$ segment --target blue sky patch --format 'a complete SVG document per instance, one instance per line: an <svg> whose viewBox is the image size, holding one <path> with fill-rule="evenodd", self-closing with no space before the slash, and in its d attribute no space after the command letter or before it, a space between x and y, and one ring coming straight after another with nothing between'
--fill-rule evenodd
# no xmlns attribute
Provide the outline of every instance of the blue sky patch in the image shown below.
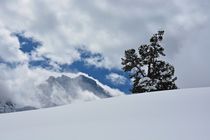
<svg viewBox="0 0 210 140"><path fill-rule="evenodd" d="M42 43L39 41L38 41L31 37L27 37L23 34L25 33L23 32L19 33L15 33L13 34L17 37L20 44L20 50L25 53L31 54L31 52L35 51L38 47L42 46Z"/></svg>
<svg viewBox="0 0 210 140"><path fill-rule="evenodd" d="M125 76L127 79L128 77L128 75L122 71L121 70L113 69L110 70L102 68L97 68L94 66L90 65L86 65L84 61L77 61L70 65L68 65L66 64L61 66L63 72L64 70L65 72L72 71L77 71L85 73L98 80L102 83L109 86L113 88L117 88L127 93L131 91L129 91L130 87L130 83L129 80L126 80L125 84L123 85L113 83L109 80L107 80L106 76L111 73L116 73L120 75Z"/></svg>

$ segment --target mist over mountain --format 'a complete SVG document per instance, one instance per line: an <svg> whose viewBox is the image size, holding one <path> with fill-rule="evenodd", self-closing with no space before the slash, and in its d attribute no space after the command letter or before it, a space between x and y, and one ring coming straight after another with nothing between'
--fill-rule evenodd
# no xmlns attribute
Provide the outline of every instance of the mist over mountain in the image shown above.
<svg viewBox="0 0 210 140"><path fill-rule="evenodd" d="M122 95L125 94L117 90L115 90L103 85L94 79L89 77L85 75L80 75L73 77L72 78L65 75L61 75L61 76L54 77L56 76L51 76L45 81L37 86L35 93L33 97L35 102L41 106L37 107L39 106L29 105L26 106L22 105L17 105L15 102L11 101L7 101L7 100L0 102L0 113L12 112L28 110L39 108L44 108L68 104L75 102L82 101L89 101L106 98Z"/></svg>
<svg viewBox="0 0 210 140"><path fill-rule="evenodd" d="M71 103L77 101L89 101L103 98L107 98L112 97L117 95L112 93L111 92L106 90L101 86L94 80L86 76L82 75L76 76L78 77L72 78L68 77L68 76L63 75L59 77L50 76L45 83L39 85L39 89L41 93L39 98L41 103L43 107L48 107L66 104Z"/></svg>

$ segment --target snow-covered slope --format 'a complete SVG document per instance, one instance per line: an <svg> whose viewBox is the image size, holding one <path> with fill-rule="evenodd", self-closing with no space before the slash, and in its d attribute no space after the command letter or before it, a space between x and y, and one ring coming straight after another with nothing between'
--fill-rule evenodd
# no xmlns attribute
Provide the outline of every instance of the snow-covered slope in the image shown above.
<svg viewBox="0 0 210 140"><path fill-rule="evenodd" d="M188 89L172 91L156 92L143 94L123 96L90 102L85 102L45 109L14 113L4 114L0 114L0 139L5 140L83 140L210 140L210 88L199 88L197 89Z"/></svg>

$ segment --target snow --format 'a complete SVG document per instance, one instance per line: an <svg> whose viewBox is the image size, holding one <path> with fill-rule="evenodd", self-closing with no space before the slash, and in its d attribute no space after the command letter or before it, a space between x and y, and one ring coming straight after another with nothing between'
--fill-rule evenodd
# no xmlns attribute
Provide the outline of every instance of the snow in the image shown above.
<svg viewBox="0 0 210 140"><path fill-rule="evenodd" d="M210 140L210 88L198 88L196 89L184 89L171 91L155 92L142 94L122 96L106 99L89 102L81 102L69 105L44 109L6 114L0 114L0 139L3 140Z"/></svg>

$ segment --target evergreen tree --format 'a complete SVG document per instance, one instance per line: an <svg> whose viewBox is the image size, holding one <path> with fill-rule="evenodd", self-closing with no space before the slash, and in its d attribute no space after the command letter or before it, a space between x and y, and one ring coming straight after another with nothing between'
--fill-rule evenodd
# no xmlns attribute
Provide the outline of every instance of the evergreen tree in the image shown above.
<svg viewBox="0 0 210 140"><path fill-rule="evenodd" d="M138 93L154 91L166 90L177 89L175 82L177 78L178 77L174 77L174 74L175 70L173 66L166 62L162 60L160 60L160 56L165 56L164 52L164 48L162 47L160 43L163 39L164 31L158 31L158 33L154 34L151 38L149 44L142 45L138 48L138 52L137 53L135 49L130 49L125 51L125 58L122 58L122 63L124 72L129 72L131 78L133 82L132 92L134 93Z"/></svg>

